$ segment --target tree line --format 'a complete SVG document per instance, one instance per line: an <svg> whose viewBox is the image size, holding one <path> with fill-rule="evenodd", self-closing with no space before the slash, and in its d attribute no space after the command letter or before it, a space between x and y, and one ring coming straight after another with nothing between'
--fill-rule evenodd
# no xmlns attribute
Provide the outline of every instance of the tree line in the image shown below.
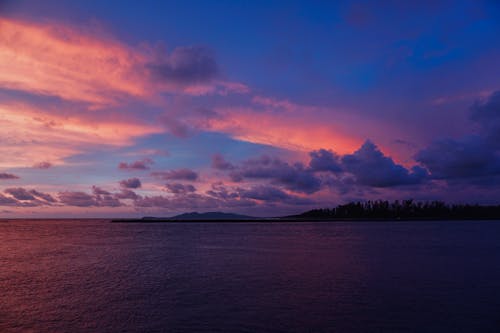
<svg viewBox="0 0 500 333"><path fill-rule="evenodd" d="M304 219L500 219L500 205L447 204L441 201L434 201L422 202L411 200L396 200L392 202L381 200L376 201L353 202L332 208L315 209L290 217Z"/></svg>

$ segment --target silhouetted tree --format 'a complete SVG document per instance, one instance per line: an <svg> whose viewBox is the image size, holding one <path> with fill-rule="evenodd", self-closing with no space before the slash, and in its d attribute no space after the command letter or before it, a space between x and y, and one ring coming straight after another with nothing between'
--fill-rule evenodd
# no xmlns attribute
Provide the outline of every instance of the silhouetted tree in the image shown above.
<svg viewBox="0 0 500 333"><path fill-rule="evenodd" d="M314 209L292 217L304 219L405 219L500 219L500 205L488 206L461 204L448 205L441 201L416 202L411 199L401 201L397 200L393 202L379 200L377 201L353 202L332 208Z"/></svg>

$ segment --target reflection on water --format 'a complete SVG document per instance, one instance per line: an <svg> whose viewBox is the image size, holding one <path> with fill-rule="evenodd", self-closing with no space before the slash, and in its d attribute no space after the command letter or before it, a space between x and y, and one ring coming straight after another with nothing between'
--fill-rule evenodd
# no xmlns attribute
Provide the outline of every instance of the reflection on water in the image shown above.
<svg viewBox="0 0 500 333"><path fill-rule="evenodd" d="M307 223L275 224L112 224L105 221L26 221L0 222L0 332L7 332L339 332L435 332L452 331L475 332L499 332L500 326L500 222L490 222Z"/></svg>

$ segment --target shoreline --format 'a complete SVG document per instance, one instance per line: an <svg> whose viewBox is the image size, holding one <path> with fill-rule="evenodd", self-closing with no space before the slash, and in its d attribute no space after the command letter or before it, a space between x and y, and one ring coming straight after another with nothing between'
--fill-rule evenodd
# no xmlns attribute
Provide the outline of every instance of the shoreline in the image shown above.
<svg viewBox="0 0 500 333"><path fill-rule="evenodd" d="M427 218L352 218L330 219L281 219L277 218L245 219L164 219L111 219L110 223L144 223L148 224L151 223L299 223L303 222L310 223L354 222L415 222L420 221L424 222L439 221L500 221L500 217L496 218L432 218Z"/></svg>

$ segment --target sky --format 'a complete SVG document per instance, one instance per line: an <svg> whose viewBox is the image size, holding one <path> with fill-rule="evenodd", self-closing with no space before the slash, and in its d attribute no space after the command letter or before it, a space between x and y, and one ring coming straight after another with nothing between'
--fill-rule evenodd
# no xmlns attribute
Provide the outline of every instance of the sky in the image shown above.
<svg viewBox="0 0 500 333"><path fill-rule="evenodd" d="M439 200L451 203L500 204L500 3L496 1L194 1L0 0L0 217L101 217L170 216L184 212L222 211L261 216L281 216L354 201L412 199L421 201Z"/></svg>

